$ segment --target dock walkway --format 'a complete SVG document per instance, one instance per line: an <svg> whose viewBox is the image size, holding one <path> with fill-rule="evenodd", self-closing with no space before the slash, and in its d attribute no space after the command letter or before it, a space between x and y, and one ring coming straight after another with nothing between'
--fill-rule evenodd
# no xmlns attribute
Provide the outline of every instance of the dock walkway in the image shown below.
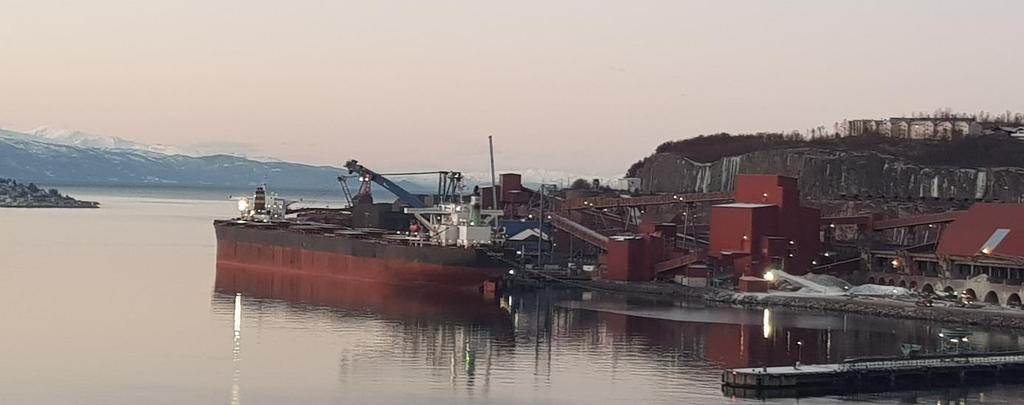
<svg viewBox="0 0 1024 405"><path fill-rule="evenodd" d="M723 388L731 391L780 392L787 394L770 396L795 396L802 391L851 392L923 387L938 384L949 384L958 385L976 383L988 383L1005 380L1016 380L1024 377L1024 352L945 354L905 358L868 358L847 360L842 363L752 368L741 368L725 370L722 375Z"/></svg>

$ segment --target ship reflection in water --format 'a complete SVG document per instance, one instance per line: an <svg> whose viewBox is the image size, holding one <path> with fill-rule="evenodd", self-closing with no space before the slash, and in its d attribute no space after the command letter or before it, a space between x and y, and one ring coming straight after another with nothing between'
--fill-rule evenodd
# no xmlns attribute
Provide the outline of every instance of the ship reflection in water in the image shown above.
<svg viewBox="0 0 1024 405"><path fill-rule="evenodd" d="M245 403L240 392L252 395L252 384L241 378L243 368L248 378L257 368L250 363L266 362L286 366L278 340L284 339L335 364L334 379L339 391L333 398L362 402L406 402L447 403L454 399L511 402L549 401L568 403L725 401L718 382L722 367L753 367L839 361L847 357L898 354L900 343L921 344L925 352L939 350L938 324L837 315L713 307L695 303L666 303L577 292L549 291L492 298L440 289L370 284L220 266L217 271L214 307L218 313L233 314L235 340L232 403ZM930 402L976 398L980 395L997 404L1004 396L1010 404L1020 387L989 387L974 391L905 393L871 398L875 402L921 400ZM977 331L970 336L974 350L1018 350L1021 346L1021 336L1011 333ZM862 400L854 396L802 400L806 403ZM247 340L241 351L242 327Z"/></svg>

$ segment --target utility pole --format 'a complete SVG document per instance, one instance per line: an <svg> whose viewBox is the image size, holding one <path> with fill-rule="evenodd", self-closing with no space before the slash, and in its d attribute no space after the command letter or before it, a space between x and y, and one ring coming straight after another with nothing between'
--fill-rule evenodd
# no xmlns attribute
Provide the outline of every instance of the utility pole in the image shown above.
<svg viewBox="0 0 1024 405"><path fill-rule="evenodd" d="M498 202L496 186L496 178L494 160L493 141L492 136L488 135L489 146L490 164L491 168L492 188L492 209L498 209Z"/></svg>
<svg viewBox="0 0 1024 405"><path fill-rule="evenodd" d="M541 183L539 187L540 189L540 205L538 223L538 232L539 234L537 250L538 256L538 267L542 267L543 261L543 253L542 249L544 240L544 231L543 227L544 223L544 210L545 188L545 184Z"/></svg>

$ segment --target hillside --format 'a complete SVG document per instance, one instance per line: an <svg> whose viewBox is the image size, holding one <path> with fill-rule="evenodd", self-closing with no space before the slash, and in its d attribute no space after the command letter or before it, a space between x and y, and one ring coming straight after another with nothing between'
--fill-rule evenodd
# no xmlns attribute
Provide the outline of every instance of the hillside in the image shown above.
<svg viewBox="0 0 1024 405"><path fill-rule="evenodd" d="M780 174L799 178L802 196L817 200L855 198L974 200L1020 201L1024 193L1024 143L1014 139L989 136L950 141L923 141L877 137L852 137L833 139L802 140L778 135L753 135L735 136L720 134L661 144L655 153L634 164L628 171L629 176L642 178L643 190L650 192L706 192L731 191L735 174Z"/></svg>
<svg viewBox="0 0 1024 405"><path fill-rule="evenodd" d="M33 183L24 184L11 179L0 178L0 207L35 208L98 208L98 202L77 200L67 195L63 195L55 188L46 189L39 187Z"/></svg>
<svg viewBox="0 0 1024 405"><path fill-rule="evenodd" d="M738 156L759 151L794 149L802 148L848 152L871 153L889 156L914 164L928 166L978 167L1024 167L1024 143L1008 136L979 136L947 141L939 141L904 139L879 136L862 136L831 138L803 139L797 136L776 134L732 135L723 133L663 143L657 147L655 154L667 153L701 163L709 163L731 156ZM645 161L641 160L633 164L626 172L632 178Z"/></svg>

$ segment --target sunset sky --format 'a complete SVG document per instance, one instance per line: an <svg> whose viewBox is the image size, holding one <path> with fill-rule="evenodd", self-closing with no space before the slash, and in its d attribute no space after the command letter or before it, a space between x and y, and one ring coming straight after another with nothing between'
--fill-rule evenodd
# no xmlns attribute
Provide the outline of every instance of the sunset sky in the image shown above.
<svg viewBox="0 0 1024 405"><path fill-rule="evenodd" d="M1024 111L1023 2L1019 1L488 1L274 1L0 0L0 127L22 131L48 125L160 144L196 145L308 163L337 165L352 157L380 170L444 169L481 170L487 167L486 135L495 136L499 168L539 168L590 174L618 174L664 141L703 133L801 130L849 118L878 118L946 107L964 111Z"/></svg>

